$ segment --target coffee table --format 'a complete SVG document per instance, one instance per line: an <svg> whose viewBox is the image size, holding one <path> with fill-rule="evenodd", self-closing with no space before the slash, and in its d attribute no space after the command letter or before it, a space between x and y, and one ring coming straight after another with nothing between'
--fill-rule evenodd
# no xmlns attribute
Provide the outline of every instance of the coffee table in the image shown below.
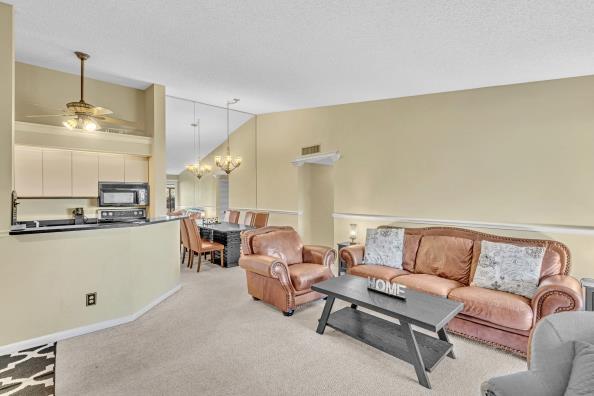
<svg viewBox="0 0 594 396"><path fill-rule="evenodd" d="M420 384L431 389L430 382L426 372L431 372L446 355L455 359L453 348L444 329L448 322L463 309L463 304L455 301L407 289L406 301L367 289L367 278L345 275L314 284L311 289L328 296L317 329L318 334L323 334L326 326L330 327L413 365ZM357 309L359 306L398 319L400 324L393 323ZM349 301L352 305L331 313L335 299ZM412 325L437 333L435 337L413 330Z"/></svg>

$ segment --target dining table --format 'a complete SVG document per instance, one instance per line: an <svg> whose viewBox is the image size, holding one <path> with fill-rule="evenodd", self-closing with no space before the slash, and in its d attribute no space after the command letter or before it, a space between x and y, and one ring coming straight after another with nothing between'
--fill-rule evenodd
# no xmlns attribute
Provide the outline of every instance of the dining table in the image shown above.
<svg viewBox="0 0 594 396"><path fill-rule="evenodd" d="M248 225L225 222L213 223L212 224L204 223L200 220L196 220L200 230L201 238L208 241L221 243L224 247L223 255L224 254L223 266L228 268L238 266L241 250L241 232L256 228ZM220 258L220 252L214 252L215 257L212 259L217 263Z"/></svg>

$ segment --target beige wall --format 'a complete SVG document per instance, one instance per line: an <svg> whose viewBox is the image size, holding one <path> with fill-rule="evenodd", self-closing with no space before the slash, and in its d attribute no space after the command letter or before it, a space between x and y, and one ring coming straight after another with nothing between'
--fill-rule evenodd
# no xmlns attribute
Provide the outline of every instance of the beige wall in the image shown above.
<svg viewBox="0 0 594 396"><path fill-rule="evenodd" d="M334 196L334 167L315 164L306 164L298 168L298 208L301 215L298 217L299 231L304 243L309 244L316 244L330 246L334 245L334 224L332 216L333 212Z"/></svg>
<svg viewBox="0 0 594 396"><path fill-rule="evenodd" d="M0 204L0 235L7 231L11 223L11 210L10 206L11 198L11 193L13 186L13 153L14 131L14 48L13 21L13 10L12 6L0 3Z"/></svg>
<svg viewBox="0 0 594 396"><path fill-rule="evenodd" d="M0 250L2 254L0 298L1 311L11 320L3 321L0 333L0 347L14 343L108 320L121 318L135 313L179 284L179 221L147 226L19 236L0 236ZM90 292L97 292L97 306L85 307L85 295Z"/></svg>
<svg viewBox="0 0 594 396"><path fill-rule="evenodd" d="M590 110L594 99L594 76L479 89L260 115L257 119L257 208L299 210L298 169L289 163L300 155L300 147L321 144L322 153L338 149L343 157L334 164L334 211L340 213L358 213L444 220L459 220L522 224L539 224L594 227L594 189L592 181L594 165L594 113ZM568 243L574 256L573 275L594 277L594 237L563 232L548 234L490 229L492 233L552 238ZM231 202L254 200L254 192L233 190L233 184L243 184L254 175L246 172L231 179ZM348 224L357 220L337 219L334 223L335 241L347 240ZM244 165L256 161L255 154L244 158ZM238 142L245 131L240 130L232 135ZM294 226L293 215L282 219ZM233 150L242 150L236 143Z"/></svg>
<svg viewBox="0 0 594 396"><path fill-rule="evenodd" d="M28 118L27 115L48 114L59 114L61 109L65 108L66 103L80 100L80 75L61 72L27 64L16 62L16 76L15 121L36 122L44 124L61 126L62 118ZM85 78L85 101L94 105L104 107L114 111L113 116L122 119L133 122L136 128L142 132L145 128L145 114L144 91L88 78ZM73 65L80 61L72 54ZM93 61L92 55L88 63Z"/></svg>

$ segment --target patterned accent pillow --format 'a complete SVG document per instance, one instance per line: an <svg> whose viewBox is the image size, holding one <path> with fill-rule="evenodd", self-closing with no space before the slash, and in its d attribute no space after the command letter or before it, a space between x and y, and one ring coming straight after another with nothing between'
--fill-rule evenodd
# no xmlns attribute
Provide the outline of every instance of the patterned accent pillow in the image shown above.
<svg viewBox="0 0 594 396"><path fill-rule="evenodd" d="M533 297L538 287L542 263L545 252L545 247L523 246L518 246L510 244L481 241L481 251L473 281L472 286L508 292L529 298Z"/></svg>
<svg viewBox="0 0 594 396"><path fill-rule="evenodd" d="M370 264L381 265L400 269L402 268L403 254L404 229L400 228L385 228L380 229L367 229L366 238L364 259L362 264Z"/></svg>

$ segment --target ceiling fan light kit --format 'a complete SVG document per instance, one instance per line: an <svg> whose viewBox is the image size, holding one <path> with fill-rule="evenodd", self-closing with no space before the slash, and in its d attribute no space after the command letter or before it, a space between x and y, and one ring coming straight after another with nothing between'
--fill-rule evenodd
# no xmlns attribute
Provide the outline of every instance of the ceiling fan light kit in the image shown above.
<svg viewBox="0 0 594 396"><path fill-rule="evenodd" d="M62 114L42 115L31 115L26 117L34 118L57 117L69 117L61 123L63 126L71 130L78 129L91 132L102 128L98 120L110 124L133 128L136 126L132 123L127 121L109 117L106 115L113 114L111 110L87 103L84 99L84 79L85 61L91 57L87 54L76 50L75 55L80 61L80 100L72 102L66 103L66 109Z"/></svg>
<svg viewBox="0 0 594 396"><path fill-rule="evenodd" d="M225 157L219 156L215 156L215 164L228 175L234 170L242 164L242 158L238 156L234 158L231 154L230 149L230 144L229 117L229 106L238 102L239 102L239 99L233 99L227 102L226 111L227 109L227 136L226 155Z"/></svg>

